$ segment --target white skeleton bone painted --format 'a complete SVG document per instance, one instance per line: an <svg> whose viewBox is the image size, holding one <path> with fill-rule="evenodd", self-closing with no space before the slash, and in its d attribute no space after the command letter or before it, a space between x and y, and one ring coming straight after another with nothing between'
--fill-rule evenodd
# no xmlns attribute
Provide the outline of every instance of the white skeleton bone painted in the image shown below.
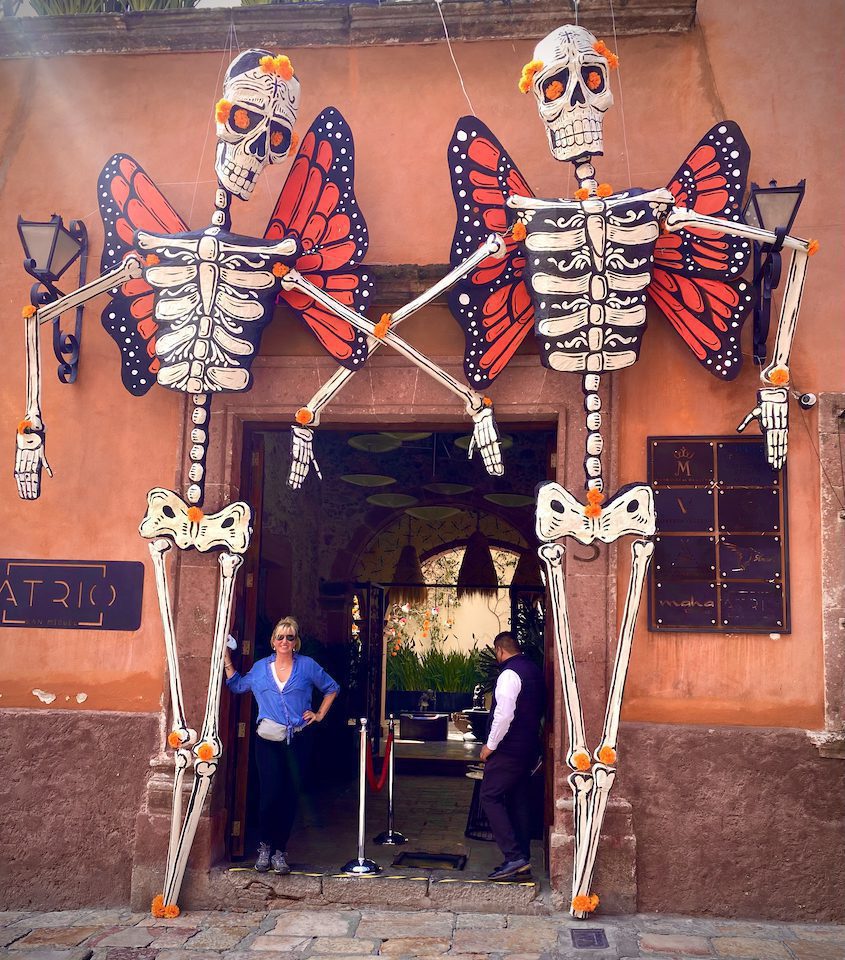
<svg viewBox="0 0 845 960"><path fill-rule="evenodd" d="M354 311L343 306L305 279L295 270L290 271L282 281L283 288L300 290L329 308L358 329L368 334L368 347L370 355L384 342L464 401L466 410L475 425L467 456L471 459L476 448L480 453L486 470L491 476L500 476L504 473L497 425L489 401L453 377L395 334L394 329L403 320L438 297L470 272L483 260L490 256L501 257L505 251L504 240L493 233L473 256L416 298L393 313L388 331L381 337L375 336L375 324ZM313 455L313 427L319 424L320 411L337 395L355 371L340 367L302 410L308 416L308 425L292 425L291 462L288 483L293 489L300 489L313 462L317 476L321 476Z"/></svg>
<svg viewBox="0 0 845 960"><path fill-rule="evenodd" d="M584 505L556 482L539 485L535 525L551 604L569 745L566 760L572 771L568 779L573 794L575 851L570 913L583 920L594 909L598 899L590 894L593 870L609 792L614 781L619 721L637 614L642 599L656 525L653 491L644 483L624 488L603 505L600 374L628 367L637 361L646 320L646 289L651 281L654 247L662 227L671 232L695 226L768 244L777 240L774 233L676 207L672 193L665 189L600 197L591 157L603 152L602 122L611 101L605 47L583 28L567 26L550 33L535 49L530 83L554 158L572 162L585 199L549 201L513 195L505 202L529 225L523 244L531 266L526 280L538 311L536 327L546 353L543 361L552 369L581 373L585 402L587 437L584 461L588 504ZM587 747L565 591L564 547L555 541L569 537L583 544L613 542L632 535L630 576L601 739L594 755ZM788 375L788 361L801 298L810 244L788 236L782 243L793 251L772 363L762 371L757 405L738 426L740 431L757 418L765 436L768 462L778 469L786 459L788 390L771 377Z"/></svg>

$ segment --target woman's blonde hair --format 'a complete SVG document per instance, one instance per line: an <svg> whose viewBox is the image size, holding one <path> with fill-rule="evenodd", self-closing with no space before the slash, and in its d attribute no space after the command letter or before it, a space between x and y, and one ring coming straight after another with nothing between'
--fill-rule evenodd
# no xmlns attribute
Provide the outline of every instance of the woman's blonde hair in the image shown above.
<svg viewBox="0 0 845 960"><path fill-rule="evenodd" d="M295 636L295 641L293 645L294 652L300 651L301 643L300 630L298 622L293 616L286 616L278 621L274 627L271 636L271 646L279 634L281 628L285 627L293 629Z"/></svg>

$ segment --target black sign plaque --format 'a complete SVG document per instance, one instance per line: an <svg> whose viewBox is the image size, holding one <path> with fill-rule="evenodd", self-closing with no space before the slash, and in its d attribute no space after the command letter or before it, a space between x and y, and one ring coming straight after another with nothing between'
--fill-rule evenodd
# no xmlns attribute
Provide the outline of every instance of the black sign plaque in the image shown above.
<svg viewBox="0 0 845 960"><path fill-rule="evenodd" d="M140 627L143 590L144 566L141 562L2 559L0 563L0 627L135 631Z"/></svg>
<svg viewBox="0 0 845 960"><path fill-rule="evenodd" d="M789 633L785 471L774 471L766 461L763 438L713 437L651 437L649 442L649 481L654 488L657 523L654 557L650 571L649 628L654 631L750 632Z"/></svg>

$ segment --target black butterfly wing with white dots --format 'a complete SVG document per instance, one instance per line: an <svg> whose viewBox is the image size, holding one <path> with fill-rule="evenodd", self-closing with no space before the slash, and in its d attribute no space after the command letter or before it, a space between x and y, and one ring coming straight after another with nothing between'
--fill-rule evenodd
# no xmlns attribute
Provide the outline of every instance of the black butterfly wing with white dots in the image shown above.
<svg viewBox="0 0 845 960"><path fill-rule="evenodd" d="M747 267L752 247L749 240L695 227L685 227L681 232L661 235L656 244L653 277L648 293L705 368L720 379L731 380L738 376L742 363L740 341L742 326L753 304L753 288L740 276ZM707 132L669 183L676 205L733 222L742 222L741 208L750 162L750 149L738 125L731 121L723 121Z"/></svg>
<svg viewBox="0 0 845 960"><path fill-rule="evenodd" d="M505 202L510 195L534 197L533 193L504 148L486 125L473 116L464 116L457 123L447 152L457 220L451 251L451 266L457 267L478 249L492 232L504 235L507 255L500 259L489 257L449 292L448 301L453 314L462 328L466 339L464 369L471 386L478 388L486 386L500 374L534 324L534 307L523 276L525 260L518 243L507 231Z"/></svg>
<svg viewBox="0 0 845 960"><path fill-rule="evenodd" d="M373 283L370 275L360 265L368 248L368 230L354 193L354 146L351 131L343 116L334 107L327 107L314 121L302 141L265 233L266 239L296 238L303 250L294 266L304 277L343 304L363 314L372 297ZM367 359L367 337L348 322L301 292L283 290L278 297L299 314L324 348L347 369L357 370Z"/></svg>
<svg viewBox="0 0 845 960"><path fill-rule="evenodd" d="M141 229L160 234L184 233L187 229L183 221L137 162L126 154L118 154L111 157L102 170L98 183L98 202L104 226L104 246L101 261L101 272L106 272L119 264L130 251L143 260L142 254L135 248L133 238L136 230ZM143 396L155 382L160 363L156 355L155 343L158 326L154 318L153 290L143 278L128 280L112 292L111 297L101 316L101 323L121 350L121 378L126 389L135 396Z"/></svg>

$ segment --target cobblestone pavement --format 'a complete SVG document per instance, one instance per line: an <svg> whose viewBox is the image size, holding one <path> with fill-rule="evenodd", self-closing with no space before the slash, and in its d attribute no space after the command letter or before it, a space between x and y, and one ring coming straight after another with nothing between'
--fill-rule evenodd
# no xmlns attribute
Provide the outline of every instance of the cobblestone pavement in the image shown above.
<svg viewBox="0 0 845 960"><path fill-rule="evenodd" d="M561 916L523 916L427 910L406 911L375 909L304 909L299 905L286 910L246 913L195 911L170 920L157 920L125 910L74 910L48 913L0 912L0 955L7 960L213 960L224 957L233 960L283 960L343 960L373 956L403 960L435 958L465 960L590 960L702 958L725 960L845 960L845 925L750 922L651 915L603 918L578 923ZM578 939L587 941L587 947L578 946Z"/></svg>

